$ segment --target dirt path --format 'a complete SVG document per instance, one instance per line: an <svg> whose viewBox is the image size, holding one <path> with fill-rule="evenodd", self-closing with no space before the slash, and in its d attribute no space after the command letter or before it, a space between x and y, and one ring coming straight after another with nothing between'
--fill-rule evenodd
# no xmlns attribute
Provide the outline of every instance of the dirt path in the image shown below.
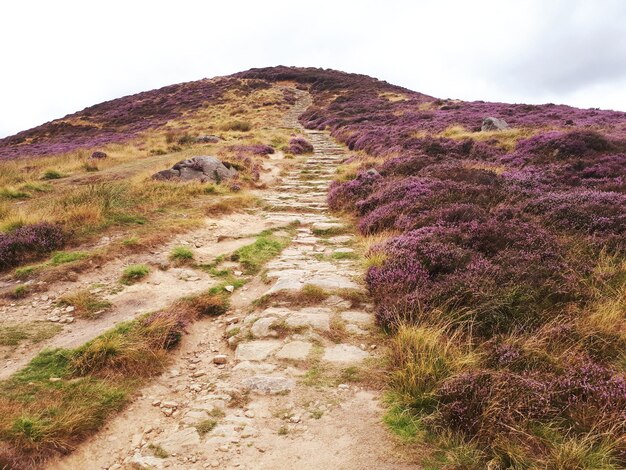
<svg viewBox="0 0 626 470"><path fill-rule="evenodd" d="M280 185L266 196L267 208L258 213L268 225L301 222L290 246L267 265L267 271L233 294L231 310L226 316L198 321L191 328L168 371L143 390L138 398L103 430L65 458L48 463L48 469L107 469L138 468L205 469L399 469L416 467L397 460L391 439L381 423L380 393L367 387L368 372L378 359L378 337L371 308L361 287L361 270L351 246L354 237L345 231L342 221L327 214L326 191L336 166L347 156L325 133L306 131L316 151L284 177ZM286 126L298 127L296 118L309 104L309 96L304 93L286 120Z"/></svg>

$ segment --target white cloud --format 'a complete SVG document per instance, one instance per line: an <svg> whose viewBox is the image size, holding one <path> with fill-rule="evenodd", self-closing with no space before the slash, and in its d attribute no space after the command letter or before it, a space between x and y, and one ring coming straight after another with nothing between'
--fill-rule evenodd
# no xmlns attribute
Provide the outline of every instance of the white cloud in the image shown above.
<svg viewBox="0 0 626 470"><path fill-rule="evenodd" d="M626 110L626 28L626 8L620 0L502 2L494 0L471 1L337 1L295 2L286 0L219 2L181 0L176 2L115 0L104 2L22 0L18 2L3 2L0 8L0 40L3 66L0 75L0 135L8 135L108 99L174 83L231 73L253 67L279 65L321 66L368 74L433 96L536 103L551 102Z"/></svg>

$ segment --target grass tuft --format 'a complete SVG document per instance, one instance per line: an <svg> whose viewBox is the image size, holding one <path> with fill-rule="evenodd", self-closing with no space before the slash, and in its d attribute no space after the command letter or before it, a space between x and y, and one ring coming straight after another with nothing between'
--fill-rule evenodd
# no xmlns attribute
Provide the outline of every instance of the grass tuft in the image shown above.
<svg viewBox="0 0 626 470"><path fill-rule="evenodd" d="M149 273L150 269L147 265L143 264L138 264L129 266L125 269L123 273L120 281L122 284L129 285L134 283L146 277Z"/></svg>

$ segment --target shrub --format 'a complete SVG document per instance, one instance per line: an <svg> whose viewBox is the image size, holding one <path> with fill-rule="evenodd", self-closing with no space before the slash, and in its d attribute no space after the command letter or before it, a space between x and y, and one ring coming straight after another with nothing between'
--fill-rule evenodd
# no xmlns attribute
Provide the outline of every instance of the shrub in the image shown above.
<svg viewBox="0 0 626 470"><path fill-rule="evenodd" d="M128 285L138 281L145 277L149 274L150 268L146 265L142 264L138 264L129 266L125 269L122 275L121 280L122 284Z"/></svg>
<svg viewBox="0 0 626 470"><path fill-rule="evenodd" d="M287 151L295 155L299 155L313 152L313 145L305 139L301 137L297 137L290 139L289 144Z"/></svg>
<svg viewBox="0 0 626 470"><path fill-rule="evenodd" d="M67 237L61 228L57 225L46 223L38 223L40 224L26 225L7 233L0 234L0 269L6 269L17 265L29 260L38 258L56 249L60 248L65 244Z"/></svg>
<svg viewBox="0 0 626 470"><path fill-rule="evenodd" d="M62 173L56 170L46 170L43 174L41 178L43 180L51 180L63 178L64 176Z"/></svg>

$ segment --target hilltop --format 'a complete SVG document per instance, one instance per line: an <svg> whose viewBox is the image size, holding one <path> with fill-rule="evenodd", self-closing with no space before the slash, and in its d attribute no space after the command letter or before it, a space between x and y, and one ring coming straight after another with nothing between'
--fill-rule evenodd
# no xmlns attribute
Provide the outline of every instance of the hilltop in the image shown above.
<svg viewBox="0 0 626 470"><path fill-rule="evenodd" d="M324 69L277 66L171 86L109 101L0 140L0 319L0 347L6 358L0 389L0 468L80 468L95 462L103 467L138 466L290 468L299 460L317 468L498 468L611 469L626 466L626 193L626 113L549 104L533 105L439 99L363 75Z"/></svg>

